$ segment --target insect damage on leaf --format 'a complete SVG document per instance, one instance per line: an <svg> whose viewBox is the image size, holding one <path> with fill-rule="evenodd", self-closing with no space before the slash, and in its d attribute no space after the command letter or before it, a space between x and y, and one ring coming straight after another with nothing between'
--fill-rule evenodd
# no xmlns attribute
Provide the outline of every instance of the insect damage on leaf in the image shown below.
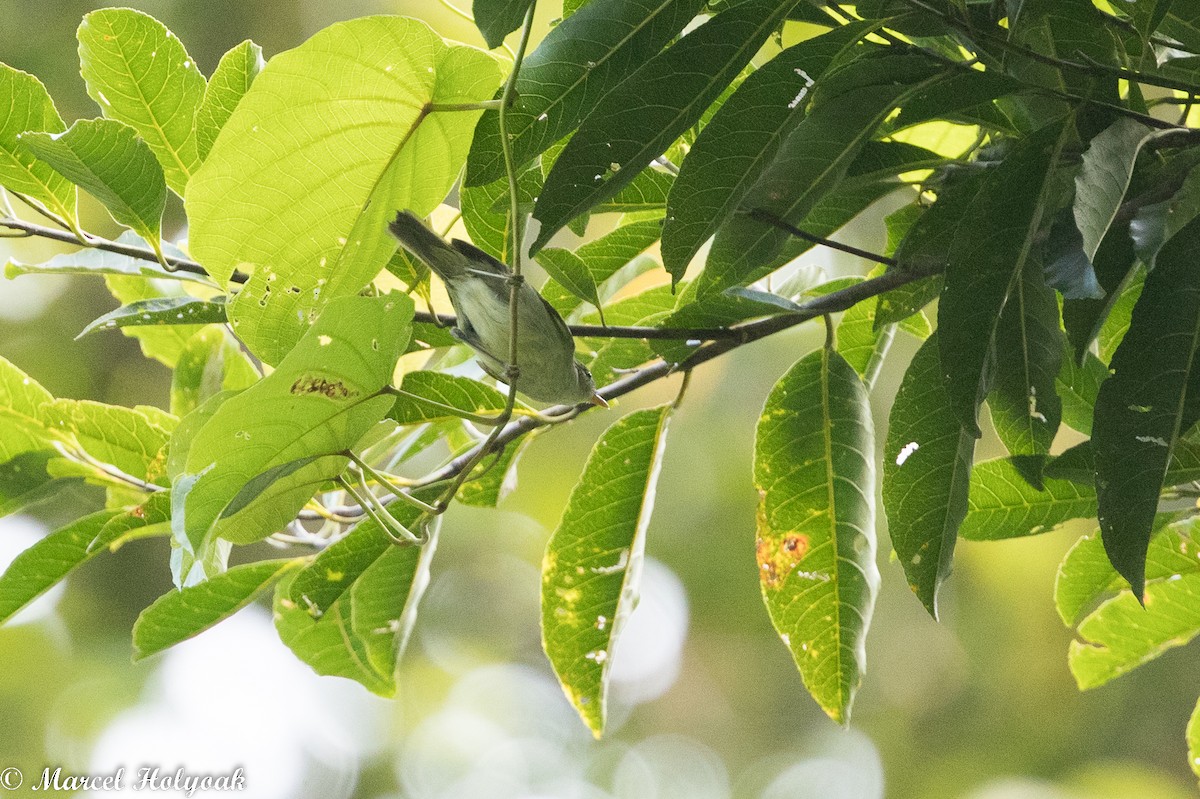
<svg viewBox="0 0 1200 799"><path fill-rule="evenodd" d="M296 380L291 387L290 392L296 395L319 394L331 400L342 401L354 398L360 395L358 391L346 385L343 381L336 379L330 379L316 375L304 375Z"/></svg>

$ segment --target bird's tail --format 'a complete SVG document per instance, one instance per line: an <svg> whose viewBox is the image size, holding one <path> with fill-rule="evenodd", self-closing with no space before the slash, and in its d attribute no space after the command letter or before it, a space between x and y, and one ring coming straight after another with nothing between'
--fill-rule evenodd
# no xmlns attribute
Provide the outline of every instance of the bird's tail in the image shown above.
<svg viewBox="0 0 1200 799"><path fill-rule="evenodd" d="M424 263L445 281L450 281L466 274L469 264L467 259L431 230L419 219L409 211L400 211L389 225L390 232L405 248Z"/></svg>

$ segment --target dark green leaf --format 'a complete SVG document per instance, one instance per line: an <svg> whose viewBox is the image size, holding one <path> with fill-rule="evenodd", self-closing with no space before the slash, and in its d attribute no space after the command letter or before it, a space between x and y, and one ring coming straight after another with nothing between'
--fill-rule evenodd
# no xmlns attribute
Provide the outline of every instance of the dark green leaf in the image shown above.
<svg viewBox="0 0 1200 799"><path fill-rule="evenodd" d="M189 178L200 164L194 128L195 117L204 97L206 81L178 38L151 16L127 8L108 8L86 14L77 32L82 73L89 94L100 106L105 117L125 123L134 129L158 159L169 187L182 197Z"/></svg>
<svg viewBox="0 0 1200 799"><path fill-rule="evenodd" d="M63 133L26 133L18 137L37 157L49 164L57 171L98 199L108 210L116 221L131 228L158 252L160 245L161 221L167 193L162 170L150 149L129 126L114 119L79 120Z"/></svg>
<svg viewBox="0 0 1200 799"><path fill-rule="evenodd" d="M534 436L526 435L507 446L489 462L485 461L486 470L480 477L469 480L458 491L457 498L460 503L471 506L493 508L516 488L517 480L517 466L522 453Z"/></svg>
<svg viewBox="0 0 1200 799"><path fill-rule="evenodd" d="M969 485L975 442L950 410L944 386L935 333L917 352L903 379L889 416L889 431L884 451L883 498L892 544L911 588L933 617L938 618L938 589L949 576L959 527L967 513Z"/></svg>
<svg viewBox="0 0 1200 799"><path fill-rule="evenodd" d="M541 599L543 646L565 694L597 738L603 733L606 717L607 679L613 651L625 621L637 601L646 530L652 509L670 407L634 411L610 427L595 445L558 526L548 543L543 563Z"/></svg>
<svg viewBox="0 0 1200 799"><path fill-rule="evenodd" d="M803 117L808 105L804 100L812 83L844 52L875 26L870 23L853 23L788 48L749 76L702 130L684 162L668 198L667 220L663 230L663 261L676 283L697 251L735 209L776 154L784 137Z"/></svg>
<svg viewBox="0 0 1200 799"><path fill-rule="evenodd" d="M1047 178L1062 151L1063 127L1053 124L1022 140L1001 164L986 176L973 200L957 220L949 251L938 314L939 320L941 356L952 406L962 425L979 436L977 409L989 387L988 362L996 340L999 318L1015 281L1024 269L1043 217Z"/></svg>
<svg viewBox="0 0 1200 799"><path fill-rule="evenodd" d="M1094 138L1083 155L1082 167L1075 181L1074 218L1083 239L1083 250L1089 261L1094 258L1119 209L1132 176L1135 163L1142 146L1153 136L1154 131L1142 123L1122 117Z"/></svg>
<svg viewBox="0 0 1200 799"><path fill-rule="evenodd" d="M490 48L495 49L503 44L506 36L521 26L525 14L533 0L474 0L472 12L476 25Z"/></svg>
<svg viewBox="0 0 1200 799"><path fill-rule="evenodd" d="M522 166L568 134L596 106L600 99L656 54L691 21L702 5L701 0L594 0L551 30L524 62L516 84L518 103L506 116L516 165ZM467 168L466 185L475 186L491 183L505 176L497 113L491 110L482 117L473 140Z"/></svg>
<svg viewBox="0 0 1200 799"><path fill-rule="evenodd" d="M865 667L865 638L879 584L875 553L873 428L868 395L853 369L838 355L824 348L801 359L773 388L757 426L755 453L755 483L760 492L756 548L763 598L774 625L788 647L810 693L833 720L846 721Z"/></svg>
<svg viewBox="0 0 1200 799"><path fill-rule="evenodd" d="M200 325L226 322L226 303L223 295L210 300L203 300L190 296L177 296L141 300L123 306L96 319L83 329L77 338L97 331L131 327L182 325Z"/></svg>
<svg viewBox="0 0 1200 799"><path fill-rule="evenodd" d="M542 224L532 249L539 250L567 222L616 194L689 127L698 121L704 111L752 58L782 18L788 6L773 0L750 0L716 16L649 61L597 103L554 164L533 213Z"/></svg>
<svg viewBox="0 0 1200 799"><path fill-rule="evenodd" d="M1193 267L1195 254L1200 248L1200 218L1194 220L1165 244L1134 308L1132 324L1109 364L1113 375L1102 384L1096 406L1093 440L1095 451L1100 524L1105 547L1115 567L1129 582L1139 599L1142 594L1146 551L1164 477L1176 442L1200 417L1200 370L1194 361L1200 339L1200 276Z"/></svg>
<svg viewBox="0 0 1200 799"><path fill-rule="evenodd" d="M298 563L296 558L264 561L236 566L206 582L164 595L142 612L133 628L134 659L138 660L165 650L206 630L248 605Z"/></svg>

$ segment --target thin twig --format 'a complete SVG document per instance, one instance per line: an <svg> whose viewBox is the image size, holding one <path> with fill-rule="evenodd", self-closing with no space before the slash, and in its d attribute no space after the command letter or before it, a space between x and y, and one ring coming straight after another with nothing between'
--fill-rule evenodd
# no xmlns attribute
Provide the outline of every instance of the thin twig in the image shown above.
<svg viewBox="0 0 1200 799"><path fill-rule="evenodd" d="M889 266L897 266L897 261L893 258L881 255L804 231L765 209L755 209L747 212L747 216L764 223L769 224L797 238L882 264Z"/></svg>

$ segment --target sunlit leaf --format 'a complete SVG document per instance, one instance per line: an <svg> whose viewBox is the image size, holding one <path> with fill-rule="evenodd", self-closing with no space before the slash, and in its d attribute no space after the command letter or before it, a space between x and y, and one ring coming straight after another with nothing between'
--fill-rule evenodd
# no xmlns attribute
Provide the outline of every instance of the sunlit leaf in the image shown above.
<svg viewBox="0 0 1200 799"><path fill-rule="evenodd" d="M127 124L108 119L78 120L62 133L27 133L20 136L20 141L40 159L100 201L108 210L116 221L131 228L158 250L167 191L161 168L149 148Z"/></svg>
<svg viewBox="0 0 1200 799"><path fill-rule="evenodd" d="M997 540L1034 535L1050 531L1068 520L1079 518L1093 518L1096 514L1096 497L1093 488L1064 479L1045 477L1041 491L1032 486L1011 458L1001 458L977 463L972 471L967 514L958 532L963 538L971 540Z"/></svg>
<svg viewBox="0 0 1200 799"><path fill-rule="evenodd" d="M204 97L206 81L178 38L152 17L129 8L108 8L86 14L78 30L81 70L89 94L100 106L104 116L130 125L146 143L158 159L170 188L182 196L190 177L199 165L194 127L195 115Z"/></svg>
<svg viewBox="0 0 1200 799"><path fill-rule="evenodd" d="M170 491L159 491L149 495L139 504L123 511L107 521L88 545L88 552L105 549L115 551L129 541L150 537L170 535Z"/></svg>
<svg viewBox="0 0 1200 799"><path fill-rule="evenodd" d="M53 402L47 411L59 430L70 432L93 458L116 467L124 473L153 482L163 482L166 475L165 447L176 422L173 418L166 422L156 415L154 419L140 408L131 408L90 401L60 399Z"/></svg>
<svg viewBox="0 0 1200 799"><path fill-rule="evenodd" d="M884 448L882 497L893 547L913 591L936 619L939 587L949 576L959 528L968 511L968 493L975 442L951 411L941 377L941 367L935 333L917 352L904 376L889 416L888 437Z"/></svg>
<svg viewBox="0 0 1200 799"><path fill-rule="evenodd" d="M1085 357L1082 365L1077 364L1074 358L1067 357L1062 359L1061 370L1056 381L1057 391L1062 403L1062 421L1070 427L1086 435L1091 435L1094 409L1101 383L1108 377L1107 367L1095 355L1088 353Z"/></svg>
<svg viewBox="0 0 1200 799"><path fill-rule="evenodd" d="M225 297L219 296L209 301L185 295L138 300L99 317L84 328L77 338L99 331L123 328L184 325L191 326L225 322L227 313Z"/></svg>
<svg viewBox="0 0 1200 799"><path fill-rule="evenodd" d="M490 416L498 415L506 406L506 396L494 388L471 378L424 370L419 370L405 375L400 387L405 394L400 395L388 416L399 424L406 425L449 419L463 418L463 413Z"/></svg>
<svg viewBox="0 0 1200 799"><path fill-rule="evenodd" d="M49 408L54 399L46 389L4 358L0 356L0 462L6 462L24 453L40 451L49 448L55 437L52 431L54 427L54 418L49 412Z"/></svg>
<svg viewBox="0 0 1200 799"><path fill-rule="evenodd" d="M241 99L186 193L191 251L219 281L227 284L235 268L251 275L229 307L237 334L257 356L274 365L296 343L326 303L338 297L356 294L382 270L397 246L385 223L400 208L424 217L444 199L461 169L478 111L435 110L435 105L460 105L490 98L500 78L496 61L477 49L448 45L422 22L401 17L373 16L331 25L295 49L274 56Z"/></svg>
<svg viewBox="0 0 1200 799"><path fill-rule="evenodd" d="M45 163L39 161L18 139L20 134L30 131L54 134L63 132L65 126L44 86L36 77L0 63L0 97L7 98L0 116L0 186L25 195L44 204L47 208L69 220L74 220L76 215L76 189L68 180Z"/></svg>
<svg viewBox="0 0 1200 799"><path fill-rule="evenodd" d="M637 601L646 527L650 518L670 407L634 411L610 427L596 444L554 534L548 543L542 567L541 601L543 646L565 694L597 738L604 732L609 668L623 625Z"/></svg>
<svg viewBox="0 0 1200 799"><path fill-rule="evenodd" d="M223 326L209 326L202 329L190 338L180 356L172 377L171 392L171 412L178 416L186 415L212 396L223 390L238 390L247 388L259 379L260 375L236 341Z"/></svg>
<svg viewBox="0 0 1200 799"><path fill-rule="evenodd" d="M755 483L760 492L756 549L763 597L772 622L791 652L807 688L828 716L840 722L846 721L865 668L865 638L879 584L875 550L873 426L868 395L854 370L837 354L824 348L799 360L773 388L757 426L755 451Z"/></svg>
<svg viewBox="0 0 1200 799"><path fill-rule="evenodd" d="M265 65L261 47L247 39L223 55L209 81L202 101L196 111L195 122L195 135L198 161L202 162L206 159L217 136L232 114L234 109Z"/></svg>

